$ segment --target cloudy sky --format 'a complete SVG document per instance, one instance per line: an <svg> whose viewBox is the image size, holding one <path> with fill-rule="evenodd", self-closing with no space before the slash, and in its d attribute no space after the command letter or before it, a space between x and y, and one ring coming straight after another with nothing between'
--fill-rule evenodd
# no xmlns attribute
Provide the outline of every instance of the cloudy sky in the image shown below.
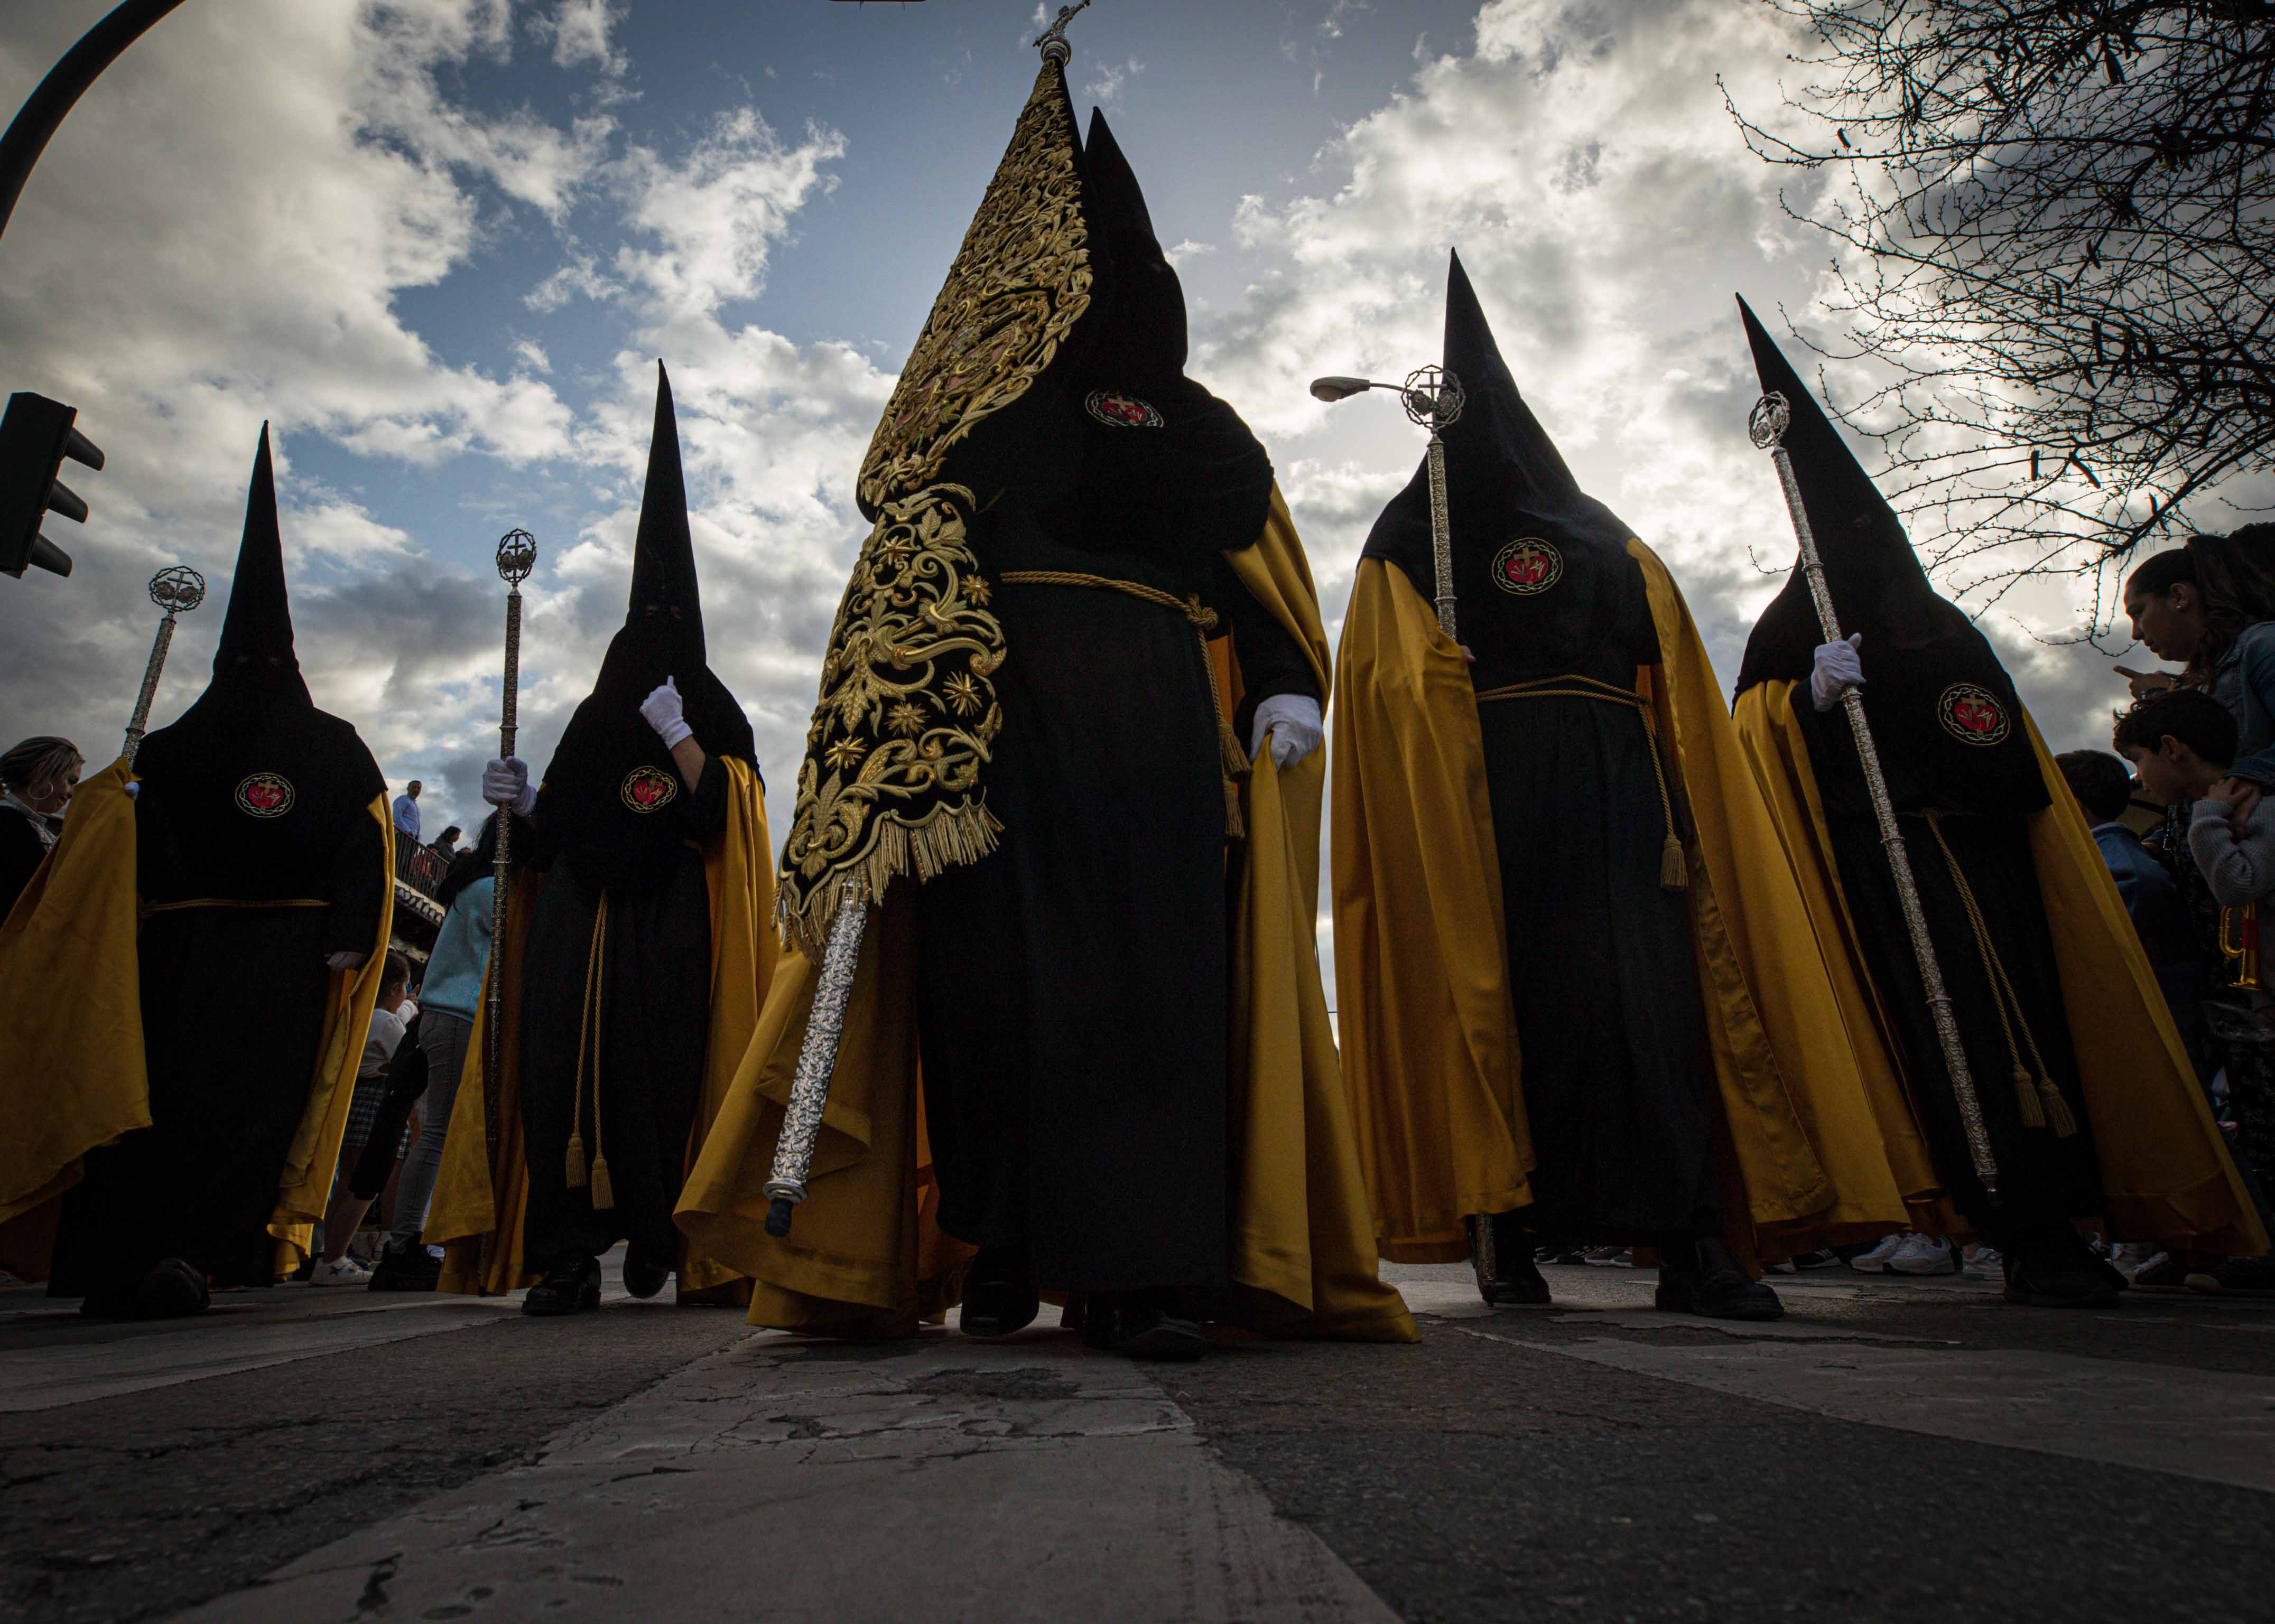
<svg viewBox="0 0 2275 1624"><path fill-rule="evenodd" d="M105 761L131 709L155 617L142 583L177 561L207 572L214 601L184 622L153 722L175 715L204 684L260 423L274 424L301 659L319 703L357 724L392 782L424 778L429 830L473 812L480 764L495 749L502 595L488 558L502 531L525 525L542 548L525 627L523 755L541 765L622 616L658 355L669 361L678 400L714 665L752 713L780 833L828 624L861 534L850 485L867 436L1032 80L1034 0L195 0L138 43L78 106L41 162L0 247L0 385L68 401L110 463L75 483L95 510L88 525L52 525L77 573L0 582L0 739L61 731ZM1194 305L1195 373L1242 411L1271 449L1319 576L1334 633L1367 523L1413 467L1417 441L1387 398L1319 406L1304 383L1326 370L1395 374L1435 357L1446 248L1460 246L1517 377L1586 485L1663 553L1684 585L1725 678L1793 550L1772 473L1742 432L1756 388L1729 295L1829 337L1815 298L1828 247L1780 211L1779 185L1731 128L1717 79L1750 110L1772 111L1790 39L1749 0L1099 0L1074 27L1077 102L1107 107ZM2057 747L2105 740L2110 656L2073 645L2082 606L2045 592L1984 619ZM110 0L0 7L0 102L11 109Z"/></svg>

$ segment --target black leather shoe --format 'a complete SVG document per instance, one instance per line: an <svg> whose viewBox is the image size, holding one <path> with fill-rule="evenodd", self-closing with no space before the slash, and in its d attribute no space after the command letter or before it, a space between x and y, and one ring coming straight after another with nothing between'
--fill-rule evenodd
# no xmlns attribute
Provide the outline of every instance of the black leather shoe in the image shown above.
<svg viewBox="0 0 2275 1624"><path fill-rule="evenodd" d="M1093 1295L1089 1303L1084 1334L1085 1341L1134 1359L1157 1361L1191 1362L1203 1357L1207 1343L1198 1323L1171 1311L1171 1300L1166 1292L1141 1291Z"/></svg>
<svg viewBox="0 0 2275 1624"><path fill-rule="evenodd" d="M570 1264L555 1267L525 1294L522 1313L535 1317L561 1317L594 1310L599 1306L601 1279L598 1259L587 1256Z"/></svg>
<svg viewBox="0 0 2275 1624"><path fill-rule="evenodd" d="M1024 1254L1009 1249L983 1249L970 1268L964 1285L959 1326L964 1334L984 1339L1009 1336L1023 1329L1036 1318L1040 1303Z"/></svg>
<svg viewBox="0 0 2275 1624"><path fill-rule="evenodd" d="M655 1297L672 1277L673 1266L652 1262L628 1248L623 1267L623 1280L628 1293L636 1299L647 1300Z"/></svg>
<svg viewBox="0 0 2275 1624"><path fill-rule="evenodd" d="M1772 1321L1784 1317L1783 1304L1771 1288L1749 1277L1722 1241L1709 1236L1687 1248L1669 1247L1663 1250L1654 1303L1659 1310L1742 1321Z"/></svg>
<svg viewBox="0 0 2275 1624"><path fill-rule="evenodd" d="M424 1245L415 1243L403 1249L391 1240L383 1246L367 1289L375 1292L432 1292L437 1288L442 1264L427 1252Z"/></svg>
<svg viewBox="0 0 2275 1624"><path fill-rule="evenodd" d="M1488 1220L1474 1216L1466 1220L1471 1241L1473 1269L1481 1299L1489 1305L1546 1305L1551 1302L1550 1287L1534 1262L1534 1243L1502 1214ZM1494 1242L1490 1249L1480 1246L1479 1240L1489 1233Z"/></svg>
<svg viewBox="0 0 2275 1624"><path fill-rule="evenodd" d="M148 1272L134 1290L134 1309L138 1317L147 1318L184 1317L205 1311L211 1300L204 1272L182 1258L167 1258Z"/></svg>
<svg viewBox="0 0 2275 1624"><path fill-rule="evenodd" d="M2011 1303L2052 1308L2107 1309L2116 1307L2121 1286L2112 1282L2112 1269L2096 1258L2074 1231L2060 1230L2017 1238L2001 1252L2005 1300Z"/></svg>

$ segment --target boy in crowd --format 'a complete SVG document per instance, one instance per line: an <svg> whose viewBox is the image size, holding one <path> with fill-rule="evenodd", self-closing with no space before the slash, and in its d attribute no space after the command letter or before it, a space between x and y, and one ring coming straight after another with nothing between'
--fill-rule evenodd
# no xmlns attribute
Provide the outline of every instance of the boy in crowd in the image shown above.
<svg viewBox="0 0 2275 1624"><path fill-rule="evenodd" d="M2229 772L2237 746L2238 729L2228 709L2197 688L2153 692L2120 717L2112 743L2133 764L2143 791L2169 808L2161 848L2192 918L2203 988L2205 1054L2199 1063L2240 1170L2264 1219L2267 1216L2266 1180L2275 1167L2275 1000L2257 987L2233 987L2220 946L2220 910L2255 903L2275 889L2275 809L2262 800L2235 826L2236 805L2242 796ZM2235 1258L2216 1265L2175 1256L2139 1272L2133 1284L2150 1289L2185 1285L2199 1291L2275 1290L2275 1259Z"/></svg>
<svg viewBox="0 0 2275 1624"><path fill-rule="evenodd" d="M2109 869L2200 1076L2209 1076L2200 1003L2208 985L2194 922L2174 880L2126 819L2134 792L2133 776L2122 761L2105 752L2082 750L2058 754L2056 763L2085 815L2093 837Z"/></svg>

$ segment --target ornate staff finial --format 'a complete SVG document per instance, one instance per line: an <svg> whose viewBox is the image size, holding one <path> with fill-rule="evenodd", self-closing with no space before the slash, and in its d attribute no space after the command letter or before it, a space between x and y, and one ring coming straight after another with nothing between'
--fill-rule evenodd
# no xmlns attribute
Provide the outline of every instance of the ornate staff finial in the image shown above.
<svg viewBox="0 0 2275 1624"><path fill-rule="evenodd" d="M515 528L501 538L496 549L495 559L498 574L510 585L517 586L532 573L537 548L533 537L525 529Z"/></svg>
<svg viewBox="0 0 2275 1624"><path fill-rule="evenodd" d="M131 765L140 750L178 615L196 609L206 594L206 581L200 573L185 566L173 566L157 572L147 584L150 599L162 612L136 704L125 733L122 753Z"/></svg>
<svg viewBox="0 0 2275 1624"><path fill-rule="evenodd" d="M1791 423L1791 405L1780 392L1771 391L1761 397L1750 412L1748 421L1750 441L1757 449L1769 450L1780 445Z"/></svg>
<svg viewBox="0 0 2275 1624"><path fill-rule="evenodd" d="M1069 6L1062 5L1049 27L1031 43L1040 49L1046 61L1055 63L1062 67L1070 60L1071 49L1064 36L1067 26L1074 17L1091 4L1091 0L1080 0L1079 4Z"/></svg>
<svg viewBox="0 0 2275 1624"><path fill-rule="evenodd" d="M1401 388L1401 397L1409 419L1417 426L1433 432L1451 425L1458 419L1465 404L1465 393L1455 375L1436 366L1426 366L1410 373Z"/></svg>

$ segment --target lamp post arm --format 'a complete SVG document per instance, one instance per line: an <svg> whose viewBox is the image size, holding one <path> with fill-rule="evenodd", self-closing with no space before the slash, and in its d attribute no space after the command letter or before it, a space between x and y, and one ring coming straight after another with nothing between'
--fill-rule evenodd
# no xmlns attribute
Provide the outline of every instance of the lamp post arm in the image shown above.
<svg viewBox="0 0 2275 1624"><path fill-rule="evenodd" d="M40 82L0 139L0 232L4 232L31 171L57 127L79 98L128 46L180 4L183 0L125 0L84 35Z"/></svg>

